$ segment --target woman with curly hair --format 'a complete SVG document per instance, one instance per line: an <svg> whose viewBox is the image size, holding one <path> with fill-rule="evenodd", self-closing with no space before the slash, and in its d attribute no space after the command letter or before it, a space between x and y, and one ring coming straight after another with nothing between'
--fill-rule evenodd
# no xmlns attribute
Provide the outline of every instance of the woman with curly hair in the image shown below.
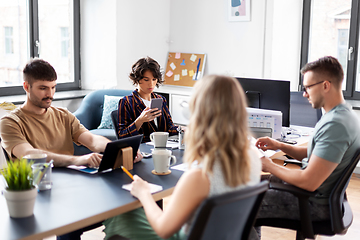
<svg viewBox="0 0 360 240"><path fill-rule="evenodd" d="M164 81L160 69L160 65L153 59L149 57L145 57L138 60L132 67L129 77L132 82L138 88L130 95L125 97L120 100L118 110L119 128L118 137L121 138L140 134L144 134L143 142L147 142L150 141L149 137L152 132L160 131L167 132L171 135L177 134L178 127L173 124L171 116L164 97L153 92L155 88L160 86ZM163 102L162 109L150 109L150 103L152 98L162 98Z"/></svg>

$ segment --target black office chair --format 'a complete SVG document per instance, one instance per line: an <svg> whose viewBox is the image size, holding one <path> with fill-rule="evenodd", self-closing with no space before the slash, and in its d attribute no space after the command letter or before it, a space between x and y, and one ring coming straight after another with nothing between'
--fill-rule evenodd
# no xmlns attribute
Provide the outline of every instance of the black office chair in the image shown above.
<svg viewBox="0 0 360 240"><path fill-rule="evenodd" d="M267 181L262 181L262 182L254 186L249 187L236 191L212 197L206 200L201 204L199 212L196 216L187 239L190 240L217 240L221 239L232 240L247 240L252 228L261 203L266 191L267 191L269 182ZM124 240L128 239L117 235L110 237L109 240Z"/></svg>
<svg viewBox="0 0 360 240"><path fill-rule="evenodd" d="M308 238L314 239L316 235L325 235L332 236L338 234L345 234L352 223L353 215L349 203L348 203L345 190L346 190L352 174L360 158L360 149L358 149L350 163L345 169L341 176L336 183L329 197L330 219L321 221L312 221L310 215L308 200L310 196L314 196L316 192L310 192L296 187L289 184L275 183L270 183L269 188L289 192L298 197L299 203L300 220L296 220L273 218L257 219L254 226L266 226L284 228L295 230L297 231L296 239L301 240Z"/></svg>
<svg viewBox="0 0 360 240"><path fill-rule="evenodd" d="M188 240L198 240L202 239L211 240L225 239L230 240L248 239L250 232L252 228L261 203L266 191L268 188L268 181L262 181L261 183L235 192L232 192L212 197L203 202L191 228L189 233Z"/></svg>
<svg viewBox="0 0 360 240"><path fill-rule="evenodd" d="M119 138L118 135L119 126L118 125L118 110L115 110L111 112L111 117L114 128L116 135L117 138Z"/></svg>
<svg viewBox="0 0 360 240"><path fill-rule="evenodd" d="M5 149L2 147L3 152L6 160L9 161L10 159L10 158ZM1 146L1 141L2 141L0 137L0 144Z"/></svg>

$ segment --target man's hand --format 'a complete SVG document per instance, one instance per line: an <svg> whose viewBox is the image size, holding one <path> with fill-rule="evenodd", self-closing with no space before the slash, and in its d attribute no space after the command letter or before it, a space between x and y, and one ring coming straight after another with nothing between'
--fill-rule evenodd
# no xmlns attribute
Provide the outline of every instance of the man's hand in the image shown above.
<svg viewBox="0 0 360 240"><path fill-rule="evenodd" d="M256 147L262 149L263 151L270 150L278 150L280 147L280 142L271 138L267 137L260 137L262 138L258 138L255 144Z"/></svg>
<svg viewBox="0 0 360 240"><path fill-rule="evenodd" d="M92 153L88 154L80 156L74 156L75 158L74 165L80 166L83 165L91 167L91 168L98 167L102 159L102 154L96 153Z"/></svg>

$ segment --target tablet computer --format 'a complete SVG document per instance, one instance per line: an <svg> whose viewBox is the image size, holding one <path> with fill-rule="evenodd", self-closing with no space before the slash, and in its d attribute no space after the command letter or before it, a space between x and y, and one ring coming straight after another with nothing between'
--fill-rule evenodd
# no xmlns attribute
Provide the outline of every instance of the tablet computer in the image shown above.
<svg viewBox="0 0 360 240"><path fill-rule="evenodd" d="M143 133L139 135L133 136L119 139L108 143L106 146L102 159L100 163L99 168L93 168L82 166L76 166L72 165L67 167L70 168L74 169L87 173L94 174L100 172L111 171L113 168L115 164L119 150L123 148L131 146L133 150L133 160L134 160L136 156L143 137Z"/></svg>

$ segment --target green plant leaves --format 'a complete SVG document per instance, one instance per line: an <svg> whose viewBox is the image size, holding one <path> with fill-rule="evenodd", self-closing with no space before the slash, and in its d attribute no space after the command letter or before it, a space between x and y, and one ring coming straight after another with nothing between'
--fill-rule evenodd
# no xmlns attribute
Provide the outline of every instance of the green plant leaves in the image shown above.
<svg viewBox="0 0 360 240"><path fill-rule="evenodd" d="M7 190L14 191L28 190L33 188L33 174L31 166L34 162L29 162L25 159L21 159L19 160L9 161L8 163L8 167L3 169L0 169L0 172L3 176L7 185Z"/></svg>

